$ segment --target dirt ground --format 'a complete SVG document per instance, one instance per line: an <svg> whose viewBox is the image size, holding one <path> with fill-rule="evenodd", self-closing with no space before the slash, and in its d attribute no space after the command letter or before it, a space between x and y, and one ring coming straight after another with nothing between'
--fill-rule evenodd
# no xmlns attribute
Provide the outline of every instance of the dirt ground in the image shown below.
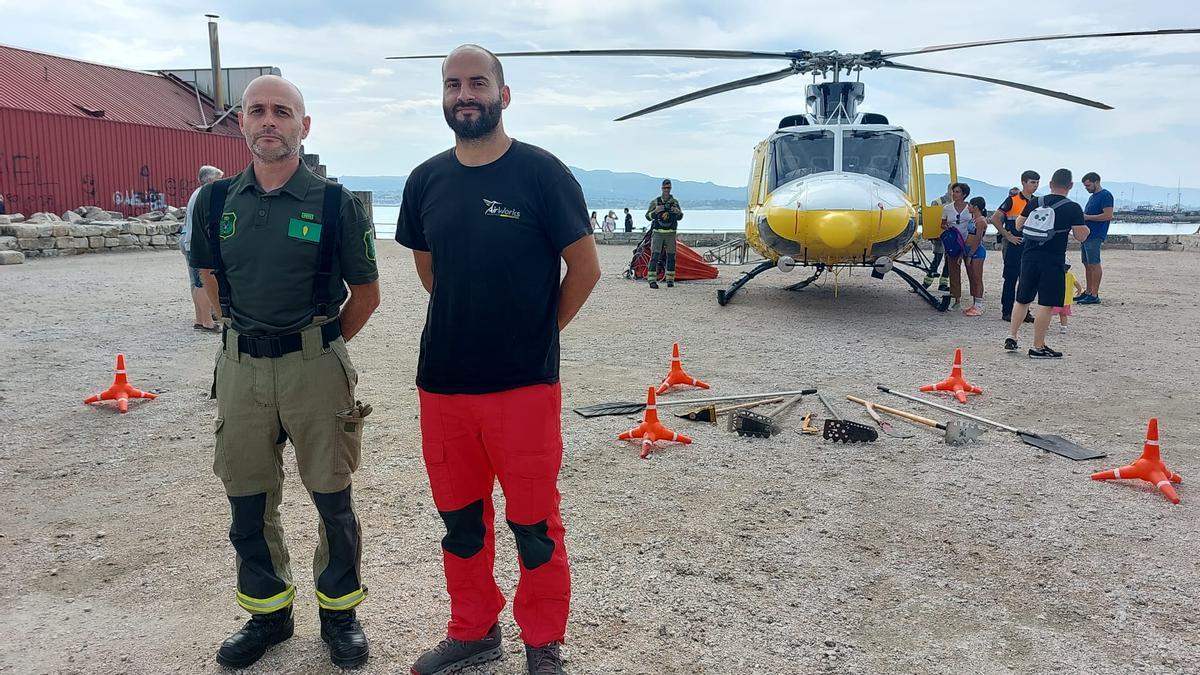
<svg viewBox="0 0 1200 675"><path fill-rule="evenodd" d="M1052 329L1050 344L1068 355L1056 363L1002 351L1005 326L998 320L999 256L987 261L987 316L975 319L932 312L895 278L877 282L862 272L798 292L783 290L804 272L763 274L724 309L713 298L738 270L723 267L720 279L653 291L620 277L630 251L602 246L604 277L585 310L563 336L565 462L561 480L574 586L566 665L576 675L688 673L1200 673L1200 497L1191 486L1199 476L1197 254L1106 251L1104 305L1079 308L1065 336ZM40 260L0 269L0 574L0 673L215 673L215 647L246 618L233 601L233 553L227 541L228 505L211 470L213 402L206 399L217 338L192 331L183 262L177 254L137 253ZM349 349L362 377L358 397L374 405L354 486L365 537L364 577L371 594L359 611L373 648L365 673L400 673L442 634L448 610L438 547L442 532L420 460L414 371L425 300L406 250L380 242L384 305ZM877 382L910 391L947 375L954 346L964 348L967 376L986 390L968 409L1016 425L1059 434L1110 456L1079 463L1043 453L1000 431L967 448L948 448L926 428L897 423L914 437L848 447L798 433L798 414L770 440L743 440L721 429L669 418L697 442L663 449L646 462L614 436L637 422L638 416L582 419L568 408L602 401L639 399L665 373L673 339L683 343L685 366L723 395L816 385L850 419L869 421L845 394L874 398L944 420L948 415L877 393ZM297 580L297 634L249 670L254 673L332 673L318 630L309 564L317 526L292 464L284 506ZM1147 418L1160 417L1164 459L1185 478L1176 507L1142 483L1093 483L1090 472L1127 463L1139 455ZM116 352L124 352L133 384L162 394L122 415L80 400L108 385ZM505 609L506 659L470 673L521 673L525 664L515 624ZM516 557L510 532L500 527L497 576L507 593L515 587ZM800 410L826 416L814 396Z"/></svg>

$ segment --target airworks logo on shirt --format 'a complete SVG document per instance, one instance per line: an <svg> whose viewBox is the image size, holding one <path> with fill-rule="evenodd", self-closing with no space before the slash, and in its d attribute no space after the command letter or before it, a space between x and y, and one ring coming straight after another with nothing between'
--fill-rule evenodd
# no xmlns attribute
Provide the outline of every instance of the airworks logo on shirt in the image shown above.
<svg viewBox="0 0 1200 675"><path fill-rule="evenodd" d="M499 217L519 220L521 216L520 210L506 207L496 200L482 199L485 206L484 215L498 216Z"/></svg>

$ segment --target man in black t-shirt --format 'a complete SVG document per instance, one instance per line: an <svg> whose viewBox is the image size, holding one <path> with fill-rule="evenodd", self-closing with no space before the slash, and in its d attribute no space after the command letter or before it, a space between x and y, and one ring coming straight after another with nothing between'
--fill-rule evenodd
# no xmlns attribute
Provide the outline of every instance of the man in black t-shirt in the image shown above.
<svg viewBox="0 0 1200 675"><path fill-rule="evenodd" d="M633 217L627 206L624 210L624 231L627 233L631 233L633 229L634 222Z"/></svg>
<svg viewBox="0 0 1200 675"><path fill-rule="evenodd" d="M1005 321L1010 321L1015 298L1016 285L1019 278L1023 248L1021 238L1014 227L1016 221L1040 185L1040 176L1036 171L1026 170L1021 175L1021 188L1015 192L1011 190L1009 195L992 214L991 222L1003 238L1002 253L1003 265L1002 269L1001 318Z"/></svg>
<svg viewBox="0 0 1200 675"><path fill-rule="evenodd" d="M565 165L545 150L511 139L504 131L501 112L511 102L499 59L481 47L466 44L452 52L442 64L444 117L456 136L455 147L422 163L407 177L395 239L413 251L417 272L430 297L417 368L423 453L435 505L447 529L442 545L451 615L445 640L419 658L411 670L415 675L448 672L501 657L501 636L497 618L506 601L493 577L494 548L492 492L498 478L506 498L506 519L516 538L520 576L512 613L521 629L530 673L559 673L570 598L570 581L557 480L562 458L559 334L585 302L601 273L581 188ZM561 261L568 267L560 282Z"/></svg>
<svg viewBox="0 0 1200 675"><path fill-rule="evenodd" d="M1045 342L1053 308L1063 306L1068 291L1065 285L1065 253L1070 232L1079 241L1085 240L1089 233L1081 207L1067 196L1073 184L1071 171L1059 168L1052 176L1050 183L1051 194L1030 200L1015 223L1015 229L1021 234L1030 215L1039 208L1052 208L1054 216L1053 233L1047 241L1036 242L1024 236L1020 273L1010 325L1010 335L1005 341L1005 350L1016 351L1019 330L1035 297L1040 307L1034 321L1034 344L1027 354L1031 358L1061 358L1063 354L1048 347Z"/></svg>

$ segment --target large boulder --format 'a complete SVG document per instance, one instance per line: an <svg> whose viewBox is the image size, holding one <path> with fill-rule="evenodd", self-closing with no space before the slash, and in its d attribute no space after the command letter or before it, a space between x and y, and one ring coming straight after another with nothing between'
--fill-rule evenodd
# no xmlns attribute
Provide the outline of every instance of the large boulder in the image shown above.
<svg viewBox="0 0 1200 675"><path fill-rule="evenodd" d="M163 219L163 213L159 211L155 210L141 215L139 219L149 222L156 222Z"/></svg>
<svg viewBox="0 0 1200 675"><path fill-rule="evenodd" d="M177 220L181 220L185 217L186 210L181 208L175 207L167 207L167 214L173 218Z"/></svg>
<svg viewBox="0 0 1200 675"><path fill-rule="evenodd" d="M55 213L39 212L34 214L29 218L29 222L34 223L49 223L60 222L61 220Z"/></svg>
<svg viewBox="0 0 1200 675"><path fill-rule="evenodd" d="M83 215L86 220L111 220L107 211L97 206L85 206Z"/></svg>
<svg viewBox="0 0 1200 675"><path fill-rule="evenodd" d="M0 250L17 250L19 249L16 237L12 236L0 236Z"/></svg>
<svg viewBox="0 0 1200 675"><path fill-rule="evenodd" d="M75 211L65 211L62 218L66 223L75 223L80 222L84 217Z"/></svg>
<svg viewBox="0 0 1200 675"><path fill-rule="evenodd" d="M0 250L0 265L21 264L25 261L25 256L21 251L7 250Z"/></svg>
<svg viewBox="0 0 1200 675"><path fill-rule="evenodd" d="M39 226L32 224L23 224L10 225L7 229L11 235L19 239L34 239L39 237Z"/></svg>

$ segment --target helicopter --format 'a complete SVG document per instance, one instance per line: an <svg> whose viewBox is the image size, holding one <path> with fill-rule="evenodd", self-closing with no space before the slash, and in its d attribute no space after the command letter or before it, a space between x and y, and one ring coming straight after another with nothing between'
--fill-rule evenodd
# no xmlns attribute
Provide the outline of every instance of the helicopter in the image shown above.
<svg viewBox="0 0 1200 675"><path fill-rule="evenodd" d="M790 273L795 267L811 267L814 274L787 288L797 291L816 281L825 271L843 268L869 268L873 277L881 280L891 271L934 309L943 312L949 308L950 296L936 297L898 263L929 274L937 274L917 239L933 240L941 235L942 189L930 190L924 175L927 159L945 157L951 182L957 181L957 166L953 140L917 144L901 126L891 124L884 114L857 110L865 95L862 70L891 69L964 78L1009 87L1103 110L1112 106L1075 95L1010 80L896 63L896 58L1004 44L1078 39L1189 34L1200 33L1200 29L1163 29L1159 30L1082 33L987 40L888 52L879 50L856 53L799 50L773 51L641 48L499 52L496 57L619 56L788 61L785 68L700 89L618 117L615 121L625 121L710 96L801 75L811 75L814 82L806 87L806 112L785 116L771 135L754 146L745 214L745 240L764 260L717 293L718 304L724 307L747 282L771 268ZM446 55L388 56L392 59L433 59Z"/></svg>

